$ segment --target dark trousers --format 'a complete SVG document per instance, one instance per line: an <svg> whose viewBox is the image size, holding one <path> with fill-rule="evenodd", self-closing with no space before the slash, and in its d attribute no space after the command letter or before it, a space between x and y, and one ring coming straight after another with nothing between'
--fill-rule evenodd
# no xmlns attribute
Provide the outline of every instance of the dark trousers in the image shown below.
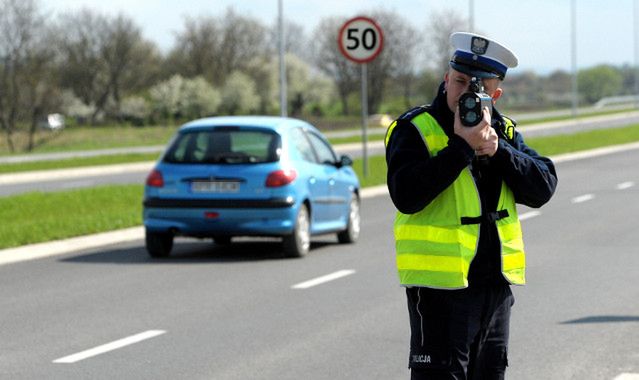
<svg viewBox="0 0 639 380"><path fill-rule="evenodd" d="M458 290L441 290L419 287L406 288L411 330L411 344L409 362L412 380L433 380L448 379L453 380L504 379L507 362L507 351L509 332L510 309L515 301L509 286L505 285L484 286Z"/></svg>

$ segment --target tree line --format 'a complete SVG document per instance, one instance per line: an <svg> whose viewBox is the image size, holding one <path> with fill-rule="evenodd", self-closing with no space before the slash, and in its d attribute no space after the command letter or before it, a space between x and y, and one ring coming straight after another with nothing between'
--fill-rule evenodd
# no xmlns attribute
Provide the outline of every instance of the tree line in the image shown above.
<svg viewBox="0 0 639 380"><path fill-rule="evenodd" d="M44 13L38 0L0 0L0 126L10 151L34 148L33 137L41 121L50 113L62 113L71 124L100 125L106 123L126 123L136 125L171 124L202 116L226 114L279 114L278 28L229 8L217 16L206 15L185 18L170 51L162 52L156 44L143 36L141 29L127 14L106 15L87 8L53 17ZM407 108L430 101L443 77L451 54L447 38L451 32L465 29L468 20L451 11L443 11L432 15L423 30L417 30L404 15L389 11L374 11L367 14L380 24L385 34L385 48L378 58L368 65L369 111L397 115ZM359 114L359 67L342 57L337 45L337 32L347 18L327 17L307 36L302 26L289 20L285 22L288 110L293 116L318 117ZM504 86L507 91L503 103L510 108L570 105L571 74L559 71L545 77L531 72L510 75ZM630 93L634 87L633 68L601 66L579 72L580 94L584 101L593 102L604 96ZM26 147L16 147L12 136L19 131L28 131L30 137Z"/></svg>

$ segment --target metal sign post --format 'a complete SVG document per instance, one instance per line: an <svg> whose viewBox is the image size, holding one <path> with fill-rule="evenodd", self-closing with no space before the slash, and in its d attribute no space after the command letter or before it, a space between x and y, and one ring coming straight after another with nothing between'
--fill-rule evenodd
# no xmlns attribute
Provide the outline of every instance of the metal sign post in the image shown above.
<svg viewBox="0 0 639 380"><path fill-rule="evenodd" d="M365 178L368 176L368 152L367 148L368 142L368 104L367 81L368 76L367 73L367 63L363 63L361 66L361 98L362 120L362 137L363 169L363 174Z"/></svg>
<svg viewBox="0 0 639 380"><path fill-rule="evenodd" d="M341 28L338 35L338 43L340 50L345 57L350 60L361 65L361 89L362 129L363 173L364 177L368 177L368 154L367 149L368 141L368 102L367 85L368 77L367 63L372 61L381 53L383 46L383 34L381 29L375 21L369 18L360 16L351 19L345 22Z"/></svg>

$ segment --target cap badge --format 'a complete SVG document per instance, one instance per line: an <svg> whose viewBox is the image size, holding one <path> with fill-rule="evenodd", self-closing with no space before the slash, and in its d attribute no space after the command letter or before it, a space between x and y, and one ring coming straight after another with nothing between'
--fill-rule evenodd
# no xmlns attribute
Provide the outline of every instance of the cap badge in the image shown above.
<svg viewBox="0 0 639 380"><path fill-rule="evenodd" d="M472 37L471 44L471 51L476 54L480 55L484 55L485 54L489 44L489 41L483 38L479 37Z"/></svg>

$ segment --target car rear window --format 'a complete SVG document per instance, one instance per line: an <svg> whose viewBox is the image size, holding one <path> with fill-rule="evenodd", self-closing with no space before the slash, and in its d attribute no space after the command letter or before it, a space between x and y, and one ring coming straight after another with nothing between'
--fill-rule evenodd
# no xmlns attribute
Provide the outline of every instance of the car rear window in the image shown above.
<svg viewBox="0 0 639 380"><path fill-rule="evenodd" d="M222 128L217 129L188 131L179 134L165 155L164 161L172 163L204 163L227 164L244 164L278 161L281 144L280 136L276 132L251 129L242 129L235 127Z"/></svg>

